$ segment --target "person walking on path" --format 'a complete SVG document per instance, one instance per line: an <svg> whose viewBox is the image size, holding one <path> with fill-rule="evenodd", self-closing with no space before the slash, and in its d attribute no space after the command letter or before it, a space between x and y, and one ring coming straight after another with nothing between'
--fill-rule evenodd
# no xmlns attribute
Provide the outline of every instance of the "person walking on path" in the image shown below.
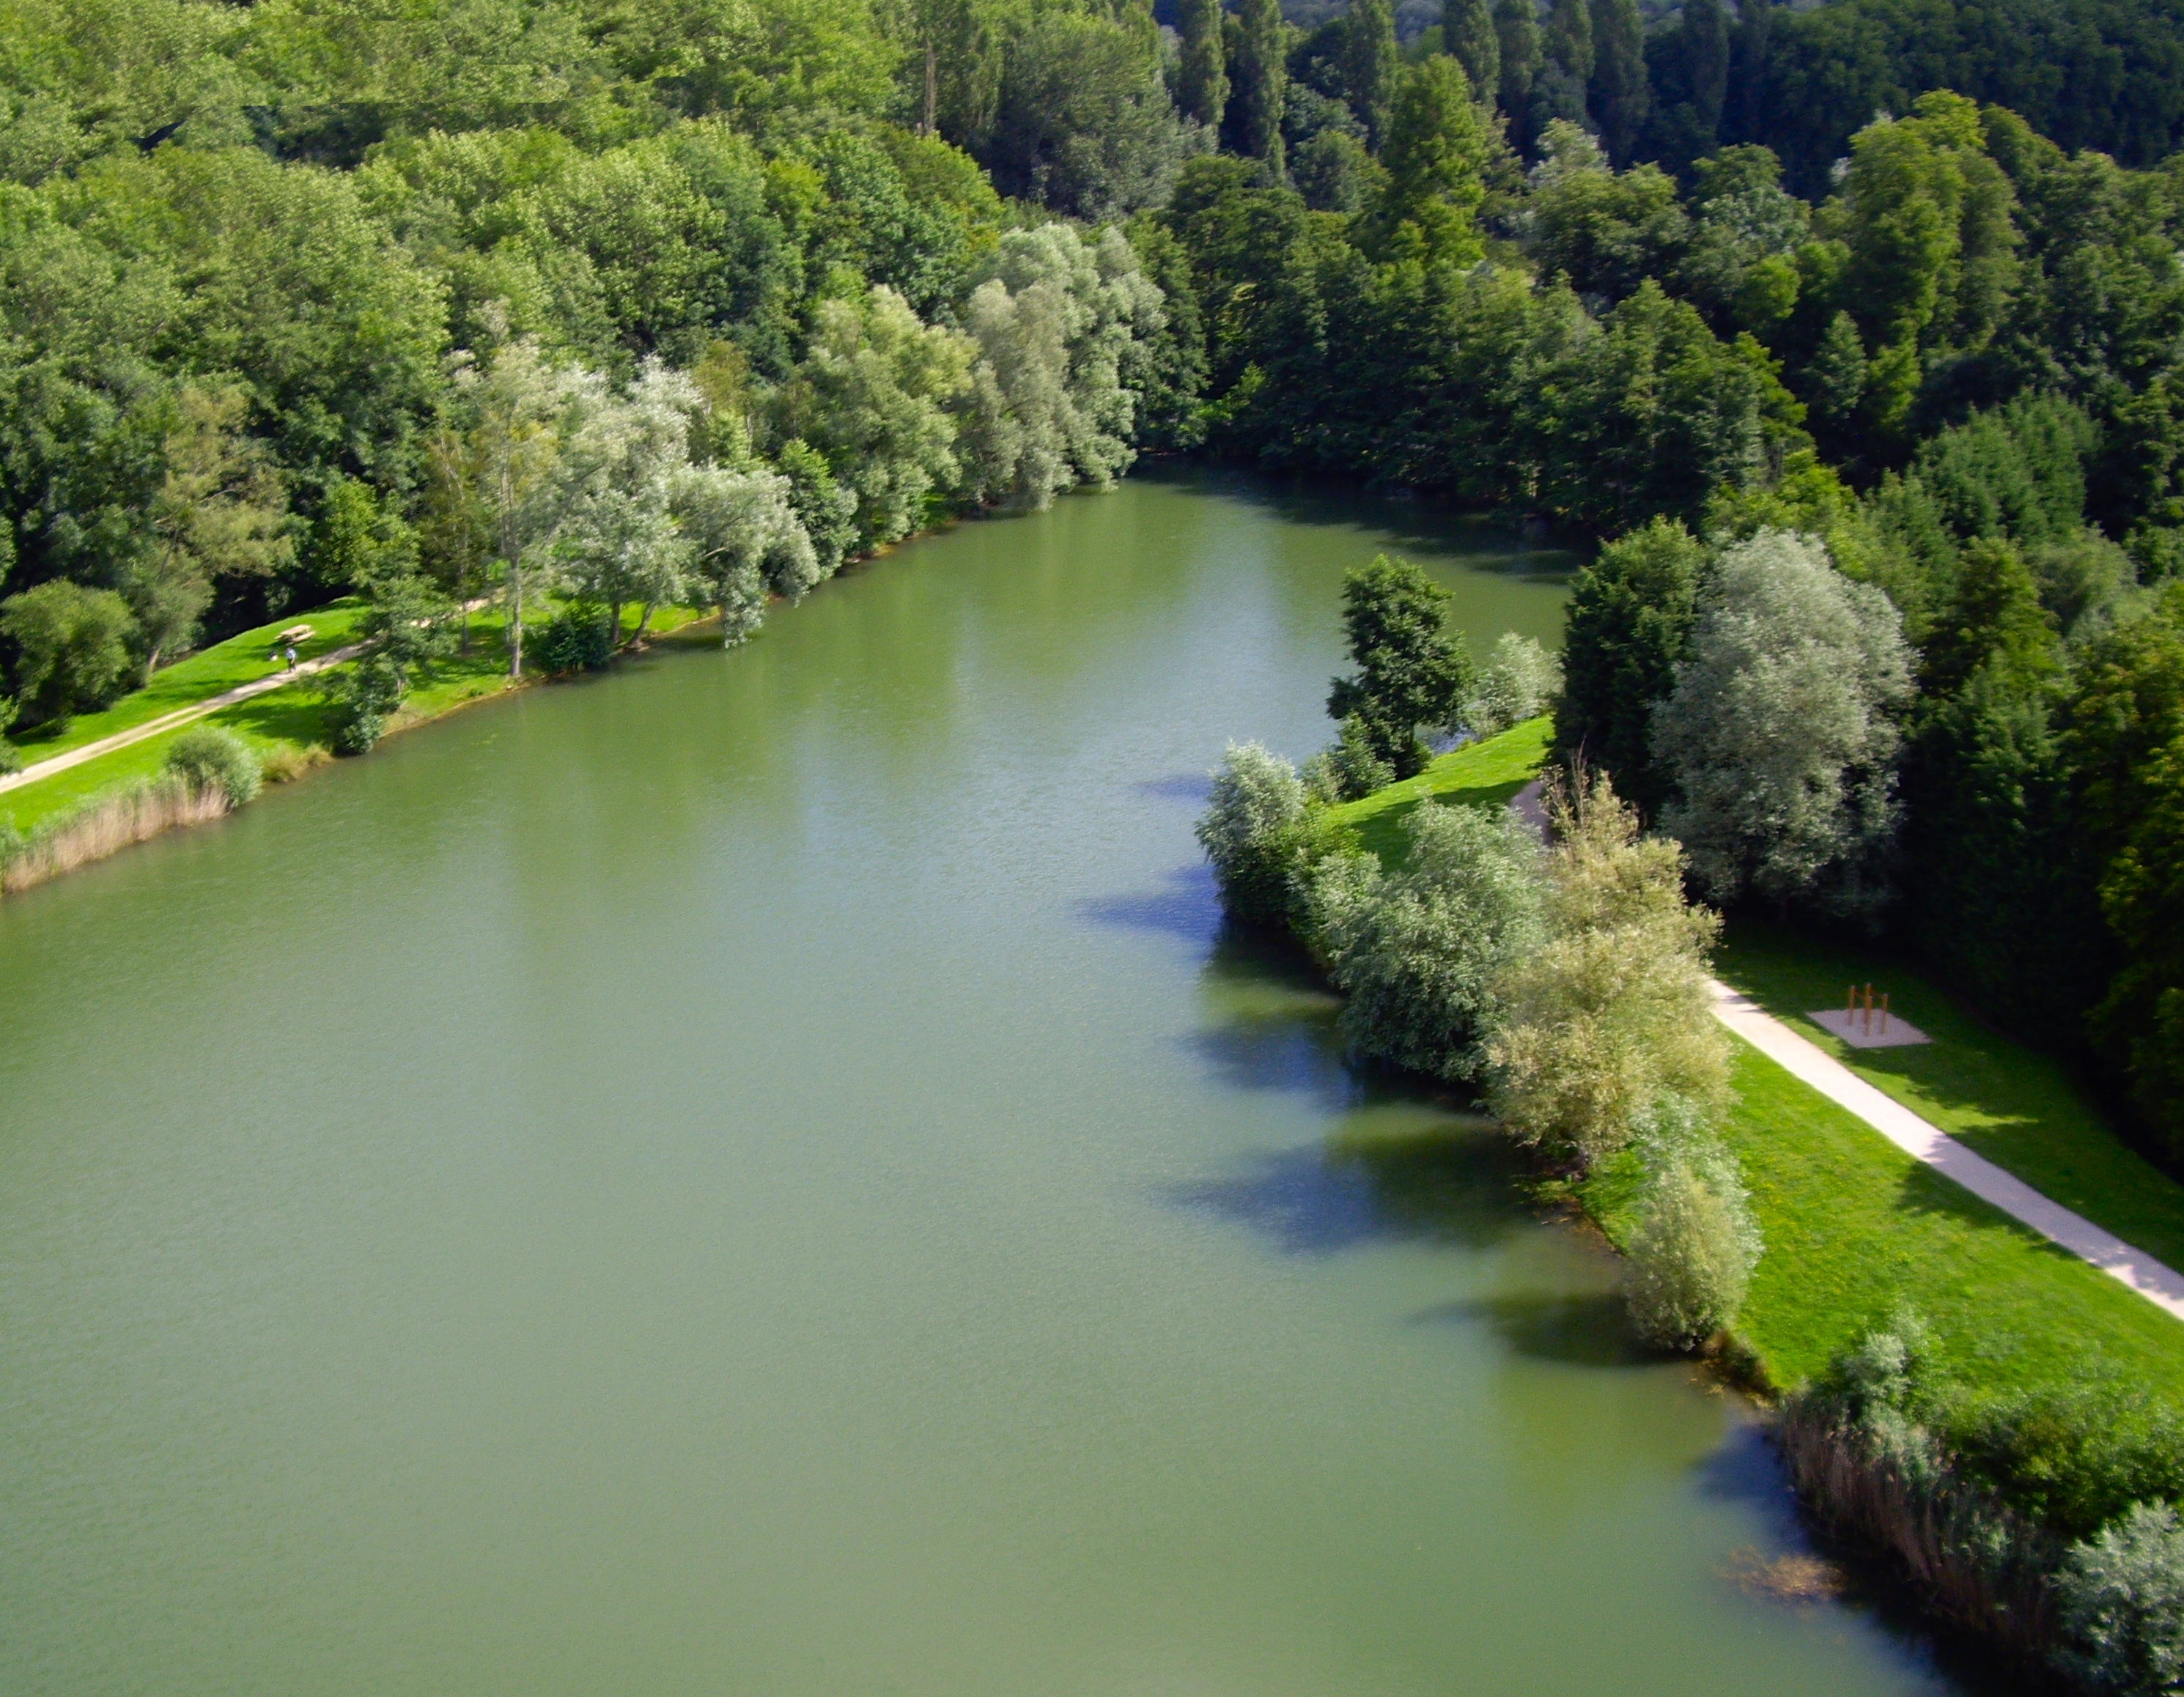
<svg viewBox="0 0 2184 1697"><path fill-rule="evenodd" d="M286 645L284 652L287 672L293 674L297 669L298 660L298 650L292 641Z"/></svg>

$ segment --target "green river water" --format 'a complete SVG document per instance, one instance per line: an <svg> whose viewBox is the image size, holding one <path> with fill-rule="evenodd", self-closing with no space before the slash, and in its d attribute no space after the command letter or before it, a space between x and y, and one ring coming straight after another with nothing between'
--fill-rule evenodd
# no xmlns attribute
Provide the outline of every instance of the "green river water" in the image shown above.
<svg viewBox="0 0 2184 1697"><path fill-rule="evenodd" d="M169 837L0 906L0 1692L523 1697L1554 1697L1554 1694L1890 1694L1952 1689L1921 1650L1858 1610L1748 1595L1724 1570L1799 1547L1781 1485L1746 1414L1687 1369L1628 1351L1604 1253L1517 1204L1502 1156L1442 1105L1345 1069L1325 994L1287 962L1226 940L1190 836L1207 769L1232 734L1301 755L1324 739L1340 571L1387 546L1431 566L1474 637L1556 632L1568 559L1419 508L1174 473L922 542L825 587L742 650L660 653L602 679L480 708L306 779L219 826Z"/></svg>

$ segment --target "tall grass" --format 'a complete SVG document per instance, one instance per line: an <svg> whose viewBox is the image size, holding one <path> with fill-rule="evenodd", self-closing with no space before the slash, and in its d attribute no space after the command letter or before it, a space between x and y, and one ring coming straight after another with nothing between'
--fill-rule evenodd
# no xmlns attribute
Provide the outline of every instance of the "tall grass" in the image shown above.
<svg viewBox="0 0 2184 1697"><path fill-rule="evenodd" d="M81 807L42 821L26 836L0 830L0 895L16 893L171 828L204 822L226 814L231 807L226 792L217 783L198 787L179 774L167 772L88 798Z"/></svg>
<svg viewBox="0 0 2184 1697"><path fill-rule="evenodd" d="M1808 1393L1789 1399L1775 1423L1774 1436L1800 1499L1844 1541L1881 1554L1903 1572L1933 1612L2031 1666L2047 1664L2056 1642L2058 1623L2050 1576L2061 1555L2061 1544L1998 1499L1997 1494L1954 1472L1939 1444L1911 1422L1855 1413L1832 1399Z"/></svg>

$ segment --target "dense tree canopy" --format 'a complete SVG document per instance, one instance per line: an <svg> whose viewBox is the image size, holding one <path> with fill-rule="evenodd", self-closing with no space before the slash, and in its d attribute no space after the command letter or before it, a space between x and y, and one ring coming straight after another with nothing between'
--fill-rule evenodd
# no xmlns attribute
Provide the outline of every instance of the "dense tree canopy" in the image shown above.
<svg viewBox="0 0 2184 1697"><path fill-rule="evenodd" d="M2184 570L2184 29L2142 0L1835 0L1808 8L1693 0L1664 15L1629 0L1358 0L1291 25L1277 1L1089 0L429 0L398 10L345 0L5 0L0 125L0 723L24 731L92 706L207 637L355 587L395 609L501 597L517 666L526 622L570 602L564 633L670 596L714 604L733 638L841 564L944 517L1110 481L1141 451L1189 452L1418 490L1605 544L1575 591L1556 734L1656 821L1684 821L1702 876L1889 925L1976 998L2038 974L2153 1124L2184 1143L2174 858L2176 751L2159 702L2176 614L2155 586ZM1421 598L1392 592L1338 708L1346 732L1315 782L1344 791L1418 759L1418 726L1494 718L1536 685L1472 688ZM1740 689L1774 716L1774 768L1708 769L1684 745L1735 752ZM1844 618L1833 682L1775 654ZM354 703L361 728L408 675L390 641ZM1901 632L1903 689L1869 666L1884 606ZM1802 797L1765 843L1761 776ZM1795 535L1800 563L1748 583L1750 559Z"/></svg>

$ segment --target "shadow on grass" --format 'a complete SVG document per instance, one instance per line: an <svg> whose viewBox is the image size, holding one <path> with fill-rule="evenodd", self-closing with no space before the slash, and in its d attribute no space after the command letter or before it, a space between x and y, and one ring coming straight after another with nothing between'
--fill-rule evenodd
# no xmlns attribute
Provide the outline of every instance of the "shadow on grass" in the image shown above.
<svg viewBox="0 0 2184 1697"><path fill-rule="evenodd" d="M2044 1256L2073 1266L2085 1265L2077 1255L2027 1226L2010 1217L1930 1168L1919 1165L1907 1173L1899 1187L1894 1205L1899 1212L1953 1222L1967 1232L2000 1232Z"/></svg>
<svg viewBox="0 0 2184 1697"><path fill-rule="evenodd" d="M1668 1358L1647 1349L1632 1333L1622 1296L1613 1292L1583 1294L1515 1294L1456 1301L1431 1307L1412 1317L1417 1324L1485 1324L1516 1353L1529 1358L1564 1365L1616 1369L1657 1364Z"/></svg>
<svg viewBox="0 0 2184 1697"><path fill-rule="evenodd" d="M212 717L220 723L265 740L285 740L299 746L331 742L330 704L308 687L292 687L260 695L220 710Z"/></svg>

